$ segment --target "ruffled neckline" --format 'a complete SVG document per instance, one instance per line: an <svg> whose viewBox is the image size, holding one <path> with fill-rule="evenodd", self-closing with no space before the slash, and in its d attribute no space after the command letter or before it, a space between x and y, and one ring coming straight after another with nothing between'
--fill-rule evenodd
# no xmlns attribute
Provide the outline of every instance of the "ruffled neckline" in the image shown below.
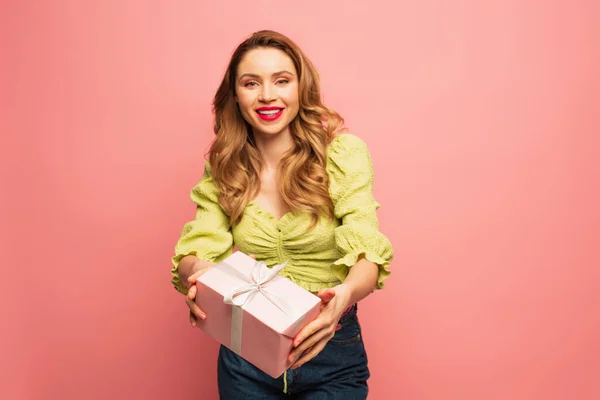
<svg viewBox="0 0 600 400"><path fill-rule="evenodd" d="M247 207L253 207L256 213L265 217L278 224L282 224L288 219L292 217L296 214L294 211L290 211L284 214L278 219L271 213L262 207L259 203L253 200L247 203Z"/></svg>

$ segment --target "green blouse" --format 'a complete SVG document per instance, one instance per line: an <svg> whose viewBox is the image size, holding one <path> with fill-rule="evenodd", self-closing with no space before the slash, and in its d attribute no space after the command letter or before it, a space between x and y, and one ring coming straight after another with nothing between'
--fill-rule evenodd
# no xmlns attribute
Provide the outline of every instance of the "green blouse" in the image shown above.
<svg viewBox="0 0 600 400"><path fill-rule="evenodd" d="M344 281L350 267L356 264L361 256L379 266L377 289L384 288L383 280L391 274L388 267L393 257L393 250L390 241L380 232L376 211L380 204L374 200L372 188L374 179L372 162L367 146L359 137L349 134L336 136L328 148L326 169L329 177L329 192L334 206L335 218L321 217L314 228L310 231L311 217L308 213L290 212L277 219L255 202L249 202L240 223L229 229L228 218L218 201L219 192L211 176L211 168L207 161L202 178L191 191L191 199L197 205L195 219L184 225L173 256L172 283L179 292L184 294L188 291L180 282L177 271L180 260L187 255L194 255L202 260L218 262L230 255L234 247L247 254L253 254L269 267L288 261L280 274L308 290L314 292L337 285Z"/></svg>

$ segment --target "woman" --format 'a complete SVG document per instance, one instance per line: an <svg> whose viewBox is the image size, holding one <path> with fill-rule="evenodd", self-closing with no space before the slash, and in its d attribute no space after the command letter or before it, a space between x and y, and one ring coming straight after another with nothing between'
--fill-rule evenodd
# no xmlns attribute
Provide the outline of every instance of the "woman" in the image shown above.
<svg viewBox="0 0 600 400"><path fill-rule="evenodd" d="M271 266L289 261L280 274L322 298L321 314L298 334L289 357L293 365L280 379L273 379L223 346L219 352L218 375L219 392L222 399L278 399L283 392L299 398L366 399L369 373L365 351L356 314L356 303L383 285L393 253L389 240L379 232L376 210L379 206L372 194L373 170L368 149L358 137L342 132L343 119L321 103L318 73L300 49L287 37L272 31L259 31L241 43L234 53L213 103L215 137L201 181L191 190L191 197L197 206L195 219L185 224L173 258L173 284L186 298L192 326L200 319L219 317L207 315L194 302L196 291L194 281L213 265L230 255L234 246Z"/></svg>

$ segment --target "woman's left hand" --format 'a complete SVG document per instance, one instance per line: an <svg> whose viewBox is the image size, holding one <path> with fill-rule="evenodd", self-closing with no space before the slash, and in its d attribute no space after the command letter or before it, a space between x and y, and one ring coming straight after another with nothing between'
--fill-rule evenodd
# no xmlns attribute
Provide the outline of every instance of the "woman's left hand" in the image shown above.
<svg viewBox="0 0 600 400"><path fill-rule="evenodd" d="M309 361L318 355L339 328L338 322L344 310L348 308L350 300L350 294L347 287L342 284L330 289L323 289L316 295L322 299L321 311L319 316L298 333L293 342L294 348L288 357L289 361L293 363L291 367L293 369L297 368Z"/></svg>

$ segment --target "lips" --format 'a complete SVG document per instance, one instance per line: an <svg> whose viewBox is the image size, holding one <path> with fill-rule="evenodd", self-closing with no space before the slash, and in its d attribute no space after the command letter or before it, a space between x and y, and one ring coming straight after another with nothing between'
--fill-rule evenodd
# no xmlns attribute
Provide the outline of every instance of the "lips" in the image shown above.
<svg viewBox="0 0 600 400"><path fill-rule="evenodd" d="M284 108L278 107L261 107L256 110L257 115L262 119L268 121L270 121L278 119L282 114L284 110Z"/></svg>

